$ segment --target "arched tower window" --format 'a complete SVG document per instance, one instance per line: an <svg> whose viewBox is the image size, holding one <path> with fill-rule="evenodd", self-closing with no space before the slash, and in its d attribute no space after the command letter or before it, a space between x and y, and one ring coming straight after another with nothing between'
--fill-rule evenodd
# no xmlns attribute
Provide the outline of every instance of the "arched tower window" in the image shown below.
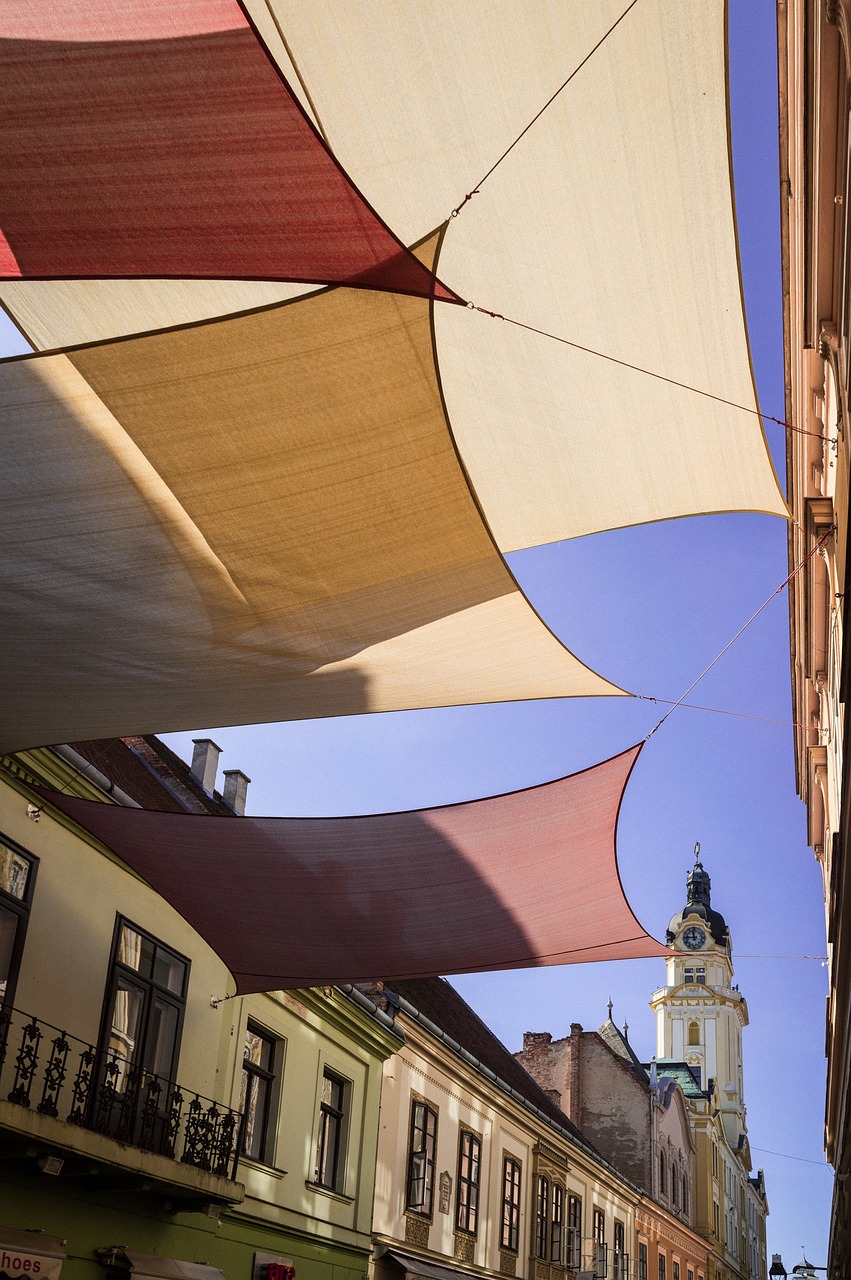
<svg viewBox="0 0 851 1280"><path fill-rule="evenodd" d="M695 1020L689 1023L688 1032L688 1044L696 1046L700 1044L700 1027L698 1022Z"/></svg>
<svg viewBox="0 0 851 1280"><path fill-rule="evenodd" d="M659 1157L659 1186L660 1194L667 1195L667 1165L664 1152L660 1152Z"/></svg>

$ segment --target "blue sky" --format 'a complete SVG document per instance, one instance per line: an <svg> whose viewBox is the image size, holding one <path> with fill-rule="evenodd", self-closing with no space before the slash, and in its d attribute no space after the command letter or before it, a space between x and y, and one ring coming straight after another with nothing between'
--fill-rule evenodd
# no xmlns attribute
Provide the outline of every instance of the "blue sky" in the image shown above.
<svg viewBox="0 0 851 1280"><path fill-rule="evenodd" d="M821 878L806 841L804 808L796 796L792 747L787 596L777 597L688 700L784 724L679 709L649 741L634 771L622 810L618 841L623 884L641 922L658 938L685 899L685 878L697 840L712 881L713 902L730 923L737 980L749 1004L750 1026L745 1033L745 1093L754 1162L765 1169L769 1202L768 1253L781 1251L788 1271L805 1250L814 1263L825 1265L832 1176L823 1159L825 969L817 959L825 950ZM467 799L547 781L612 755L644 737L666 710L646 701L596 699L464 708L210 731L224 750L223 767L244 769L251 777L249 813L334 814L404 809ZM648 696L676 699L787 575L785 523L758 515L726 515L618 531L512 555L511 566L540 613L577 655L618 684ZM784 417L778 213L776 48L773 0L729 0L735 179L750 336L762 406L767 413ZM524 1029L566 1034L573 1020L593 1029L604 1020L609 996L638 1053L650 1057L656 1042L648 996L665 981L662 961L635 961L457 978L455 984L509 1047L519 1049ZM782 477L784 429L768 424L769 442ZM8 327L0 329L2 355L25 349ZM187 758L194 732L166 737Z"/></svg>

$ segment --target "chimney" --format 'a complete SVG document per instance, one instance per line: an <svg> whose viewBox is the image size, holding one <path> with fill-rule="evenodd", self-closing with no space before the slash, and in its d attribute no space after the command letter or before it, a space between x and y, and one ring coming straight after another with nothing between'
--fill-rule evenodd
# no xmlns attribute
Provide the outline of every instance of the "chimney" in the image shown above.
<svg viewBox="0 0 851 1280"><path fill-rule="evenodd" d="M524 1032L523 1037L523 1052L527 1052L539 1046L545 1046L551 1044L552 1040L552 1034L548 1032Z"/></svg>
<svg viewBox="0 0 851 1280"><path fill-rule="evenodd" d="M193 739L194 750L190 772L208 794L212 794L215 789L215 782L219 756L222 749L210 739Z"/></svg>
<svg viewBox="0 0 851 1280"><path fill-rule="evenodd" d="M581 1058L583 1027L578 1023L570 1023L570 1036L566 1041L568 1074L568 1106L567 1113L572 1120L581 1127L583 1107L582 1102L582 1085Z"/></svg>
<svg viewBox="0 0 851 1280"><path fill-rule="evenodd" d="M251 779L240 770L224 770L223 800L240 816L244 816L246 803L247 789Z"/></svg>

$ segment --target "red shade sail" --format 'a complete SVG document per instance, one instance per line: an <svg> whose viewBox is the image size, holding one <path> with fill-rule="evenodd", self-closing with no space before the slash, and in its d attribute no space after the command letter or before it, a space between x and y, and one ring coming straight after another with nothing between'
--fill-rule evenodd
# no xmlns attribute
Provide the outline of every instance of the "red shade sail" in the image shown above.
<svg viewBox="0 0 851 1280"><path fill-rule="evenodd" d="M362 197L322 141L235 0L199 0L175 6L174 0L131 0L117 9L111 0L90 0L78 6L33 5L27 0L6 0L0 13L0 114L4 121L4 161L0 171L0 278L159 277L257 279L346 284L458 301L405 248Z"/></svg>
<svg viewBox="0 0 851 1280"><path fill-rule="evenodd" d="M230 968L240 993L380 977L384 979L664 955L666 949L646 933L633 914L621 887L616 856L616 822L625 786L641 747L637 746L582 772L541 786L471 802L411 812L337 818L226 818L126 809L46 791L49 802L81 824L140 874L191 923Z"/></svg>

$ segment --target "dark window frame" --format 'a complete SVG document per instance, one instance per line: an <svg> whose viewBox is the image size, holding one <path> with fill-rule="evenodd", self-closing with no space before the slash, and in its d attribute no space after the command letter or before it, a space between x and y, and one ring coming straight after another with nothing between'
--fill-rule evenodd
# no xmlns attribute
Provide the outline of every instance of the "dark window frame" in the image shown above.
<svg viewBox="0 0 851 1280"><path fill-rule="evenodd" d="M315 1176L315 1185L340 1193L345 1167L345 1147L347 1108L349 1096L349 1082L332 1068L324 1066L322 1077L323 1087L319 1102L319 1120L316 1149ZM339 1106L326 1101L323 1096L325 1081L339 1088ZM330 1170L325 1169L331 1151Z"/></svg>
<svg viewBox="0 0 851 1280"><path fill-rule="evenodd" d="M109 1041L114 1029L113 1014L122 977L128 985L143 993L140 1032L136 1040L141 1049L132 1060L128 1059L128 1069L133 1068L172 1084L176 1081L182 1039L191 969L190 959L129 918L118 913L115 920L98 1042L102 1073L106 1068L110 1058ZM120 959L119 950L124 927L155 947L154 955L160 952L173 957L185 967L181 995L172 991L153 976L146 975ZM152 1047L150 1037L155 1029L152 1020L156 999L171 1008L177 1013L168 1071L156 1073L150 1070L147 1061Z"/></svg>
<svg viewBox="0 0 851 1280"><path fill-rule="evenodd" d="M522 1165L515 1157L505 1154L503 1160L503 1211L500 1241L500 1248L515 1252L519 1251L519 1233L521 1198Z"/></svg>
<svg viewBox="0 0 851 1280"><path fill-rule="evenodd" d="M18 896L0 888L0 908L15 918L15 934L9 957L9 966L6 978L5 992L0 997L0 1007L13 1005L23 955L39 864L39 859L14 841L0 833L0 843L28 864L27 879L23 896Z"/></svg>
<svg viewBox="0 0 851 1280"><path fill-rule="evenodd" d="M436 1111L422 1099L412 1098L411 1104L406 1182L406 1212L413 1212L429 1219L433 1217L436 1159L436 1147L438 1116ZM422 1161L422 1177L417 1175L416 1159L420 1154L424 1157ZM415 1193L415 1184L422 1182L422 1195L418 1198ZM422 1134L422 1146L418 1147L414 1144L418 1134Z"/></svg>
<svg viewBox="0 0 851 1280"><path fill-rule="evenodd" d="M564 1189L560 1184L553 1182L552 1187L550 1241L550 1262L556 1265L563 1265L564 1260L563 1255L564 1193Z"/></svg>
<svg viewBox="0 0 851 1280"><path fill-rule="evenodd" d="M620 1220L615 1219L613 1229L613 1274L616 1280L627 1280L628 1274L629 1256L626 1250L626 1243L625 1224Z"/></svg>
<svg viewBox="0 0 851 1280"><path fill-rule="evenodd" d="M646 1243L639 1243L638 1248L638 1275L637 1280L648 1280L648 1247Z"/></svg>
<svg viewBox="0 0 851 1280"><path fill-rule="evenodd" d="M459 1134L458 1163L455 1226L457 1230L473 1236L477 1235L479 1194L481 1171L481 1139L470 1130L462 1129Z"/></svg>
<svg viewBox="0 0 851 1280"><path fill-rule="evenodd" d="M539 1175L537 1181L535 1254L538 1259L547 1260L548 1256L549 1234L549 1207L550 1185L549 1179L544 1175Z"/></svg>
<svg viewBox="0 0 851 1280"><path fill-rule="evenodd" d="M660 1251L658 1254L658 1280L667 1280L667 1259L665 1254Z"/></svg>
<svg viewBox="0 0 851 1280"><path fill-rule="evenodd" d="M574 1193L569 1193L567 1209L567 1242L566 1265L573 1270L580 1270L582 1259L582 1198Z"/></svg>
<svg viewBox="0 0 851 1280"><path fill-rule="evenodd" d="M594 1245L594 1270L597 1276L606 1276L608 1272L606 1236L605 1231L605 1210L595 1206L592 1217L592 1237Z"/></svg>
<svg viewBox="0 0 851 1280"><path fill-rule="evenodd" d="M246 1027L246 1040L249 1034L256 1036L269 1046L269 1066L264 1067L248 1058L246 1051L248 1045L244 1046L240 1108L243 1113L240 1129L239 1146L239 1157L267 1165L271 1164L273 1140L272 1123L274 1117L275 1087L280 1069L280 1059L283 1043L279 1038L249 1018ZM251 1094L254 1088L263 1094L260 1117L255 1119L250 1136L248 1129L248 1120ZM259 1139L251 1151L247 1147L247 1140L255 1134L259 1133Z"/></svg>

